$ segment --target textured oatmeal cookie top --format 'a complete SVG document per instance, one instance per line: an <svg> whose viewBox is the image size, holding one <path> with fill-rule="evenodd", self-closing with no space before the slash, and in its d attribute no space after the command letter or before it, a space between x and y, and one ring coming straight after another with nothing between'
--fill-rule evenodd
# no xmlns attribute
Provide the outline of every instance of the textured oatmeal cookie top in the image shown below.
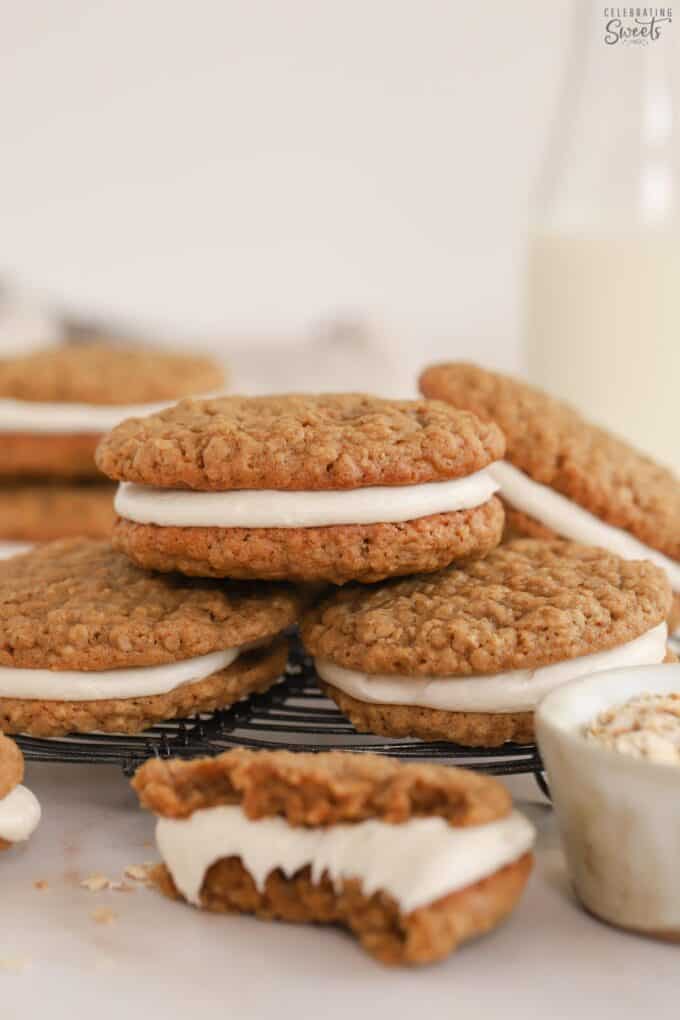
<svg viewBox="0 0 680 1020"><path fill-rule="evenodd" d="M665 620L671 604L671 590L664 572L647 561L626 561L603 550L567 542L524 539L498 547L485 558L460 567L367 588L351 585L328 597L306 615L301 628L309 652L343 667L371 673L448 676L482 674L536 667L610 648L636 638Z"/></svg>
<svg viewBox="0 0 680 1020"><path fill-rule="evenodd" d="M177 575L153 575L138 568L104 541L74 539L51 542L26 554L0 562L0 665L13 667L88 670L102 670L122 667L160 665L233 647L277 633L295 621L303 605L303 597L292 585L251 582L247 584L190 579Z"/></svg>
<svg viewBox="0 0 680 1020"><path fill-rule="evenodd" d="M219 389L224 383L222 370L210 358L165 352L151 349L117 347L94 344L56 346L36 351L21 357L0 359L0 398L11 398L26 401L84 403L99 405L132 405L176 400L187 395Z"/></svg>
<svg viewBox="0 0 680 1020"><path fill-rule="evenodd" d="M507 440L507 460L538 482L553 488L613 526L629 531L641 541L674 559L680 559L680 480L669 470L657 464L624 441L583 419L573 408L522 382L465 362L430 366L421 376L420 387L425 395L445 400L457 407L470 410L486 421L494 421L502 428Z"/></svg>
<svg viewBox="0 0 680 1020"><path fill-rule="evenodd" d="M352 823L375 817L396 825L418 816L444 817L453 826L468 826L486 823L510 814L512 803L509 794L497 780L465 770L429 764L406 764L374 755L332 751L315 754L235 749L214 758L189 761L153 759L141 766L132 782L144 807L163 817L183 818L200 809L238 802L248 817L283 816L293 826L326 826L341 822Z"/></svg>
<svg viewBox="0 0 680 1020"><path fill-rule="evenodd" d="M201 490L262 489L296 490L347 489L376 485L400 485L443 480L469 475L503 456L504 440L498 427L442 403L427 400L395 401L360 394L292 395L257 397L226 397L209 400L185 400L175 407L149 417L125 421L104 438L97 451L97 465L110 478L169 488L186 487Z"/></svg>
<svg viewBox="0 0 680 1020"><path fill-rule="evenodd" d="M19 748L12 740L0 733L0 799L4 798L23 780L24 772L24 761L23 756Z"/></svg>

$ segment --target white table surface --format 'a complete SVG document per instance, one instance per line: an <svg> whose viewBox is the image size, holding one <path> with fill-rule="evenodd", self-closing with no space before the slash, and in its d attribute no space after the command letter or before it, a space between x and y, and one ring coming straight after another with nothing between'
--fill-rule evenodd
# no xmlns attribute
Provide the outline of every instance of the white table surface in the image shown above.
<svg viewBox="0 0 680 1020"><path fill-rule="evenodd" d="M80 886L81 879L97 871L117 880L126 866L154 859L152 818L140 810L124 776L114 767L28 765L26 781L43 802L43 822L30 843L0 856L0 1017L5 1020L22 1018L120 1020L175 1020L200 1017L273 1018L431 1017L481 1018L637 1018L650 1014L656 1020L680 1016L680 948L617 932L586 916L572 899L550 809L527 778L512 780L512 789L539 828L537 866L522 902L508 923L494 933L460 950L441 965L410 971L386 969L361 952L353 939L339 930L258 922L251 918L211 916L167 899L141 885L133 892L90 892ZM110 924L97 923L90 915L103 906L118 915ZM34 882L43 879L49 886L36 890Z"/></svg>

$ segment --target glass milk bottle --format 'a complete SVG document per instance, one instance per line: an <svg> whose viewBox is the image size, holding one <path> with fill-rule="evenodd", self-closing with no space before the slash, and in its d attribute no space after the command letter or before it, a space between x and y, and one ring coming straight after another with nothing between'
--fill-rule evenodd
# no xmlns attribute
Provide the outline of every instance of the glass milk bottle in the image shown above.
<svg viewBox="0 0 680 1020"><path fill-rule="evenodd" d="M639 18L631 8L609 8L590 2L575 6L571 59L530 231L527 323L527 355L530 380L581 409L585 414L680 472L680 87L680 51L671 8L643 8Z"/></svg>

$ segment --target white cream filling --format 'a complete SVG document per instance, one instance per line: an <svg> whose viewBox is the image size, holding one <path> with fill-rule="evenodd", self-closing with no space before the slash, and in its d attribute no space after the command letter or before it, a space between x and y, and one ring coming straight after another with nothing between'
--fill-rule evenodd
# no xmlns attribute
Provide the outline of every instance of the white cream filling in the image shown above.
<svg viewBox="0 0 680 1020"><path fill-rule="evenodd" d="M100 671L78 671L0 667L0 697L9 698L66 701L89 701L130 698L165 694L187 684L205 679L233 663L243 649L253 647L248 645L215 652L202 656L162 665L147 667L122 668Z"/></svg>
<svg viewBox="0 0 680 1020"><path fill-rule="evenodd" d="M575 678L610 669L661 663L666 656L667 624L663 623L639 637L616 648L566 660L543 667L467 677L375 675L346 669L322 659L315 662L318 675L330 685L365 703L413 706L455 712L507 713L533 711L542 698L555 688Z"/></svg>
<svg viewBox="0 0 680 1020"><path fill-rule="evenodd" d="M33 547L33 543L29 543L17 541L0 541L0 559L7 559L25 552L28 552Z"/></svg>
<svg viewBox="0 0 680 1020"><path fill-rule="evenodd" d="M0 800L0 839L13 843L27 840L37 827L41 817L41 807L35 795L23 785L17 785L10 793Z"/></svg>
<svg viewBox="0 0 680 1020"><path fill-rule="evenodd" d="M115 509L119 516L138 523L164 526L195 527L299 528L341 525L403 522L434 514L471 509L487 502L499 486L486 469L464 478L448 481L401 486L379 486L345 490L314 491L236 490L225 492L206 492L166 490L128 483L121 484L115 498Z"/></svg>
<svg viewBox="0 0 680 1020"><path fill-rule="evenodd" d="M138 405L101 405L78 403L26 401L0 397L0 432L17 432L33 434L97 434L109 431L127 418L147 416L174 405L175 401L168 401Z"/></svg>
<svg viewBox="0 0 680 1020"><path fill-rule="evenodd" d="M496 462L488 469L499 484L501 495L516 509L529 515L561 536L580 543L601 547L626 559L646 559L665 570L674 591L680 591L680 564L641 542L628 532L608 524L556 491L535 481L507 462Z"/></svg>
<svg viewBox="0 0 680 1020"><path fill-rule="evenodd" d="M207 870L220 858L239 857L260 891L264 888L267 876L279 868L287 878L309 865L313 882L318 883L325 873L337 888L344 879L360 879L364 894L369 896L381 889L393 897L405 914L490 875L523 855L534 844L535 828L518 812L486 825L461 828L452 827L442 818L416 818L395 826L375 819L320 828L292 827L281 817L264 818L256 821L249 820L238 805L228 805L199 810L186 819L158 818L156 830L157 845L178 889L188 901L200 906L200 893Z"/></svg>

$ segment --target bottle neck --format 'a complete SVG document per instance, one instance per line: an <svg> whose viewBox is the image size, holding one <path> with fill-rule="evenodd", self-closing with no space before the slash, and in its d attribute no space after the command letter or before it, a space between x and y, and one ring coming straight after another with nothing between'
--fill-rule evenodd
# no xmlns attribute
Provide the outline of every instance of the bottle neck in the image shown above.
<svg viewBox="0 0 680 1020"><path fill-rule="evenodd" d="M548 231L621 233L676 230L678 223L680 176L678 108L680 101L677 72L679 53L672 20L668 20L668 8L647 8L644 17L630 16L631 7L606 7L593 0L585 0L574 8L570 52L564 84L537 193L534 211L535 226Z"/></svg>

